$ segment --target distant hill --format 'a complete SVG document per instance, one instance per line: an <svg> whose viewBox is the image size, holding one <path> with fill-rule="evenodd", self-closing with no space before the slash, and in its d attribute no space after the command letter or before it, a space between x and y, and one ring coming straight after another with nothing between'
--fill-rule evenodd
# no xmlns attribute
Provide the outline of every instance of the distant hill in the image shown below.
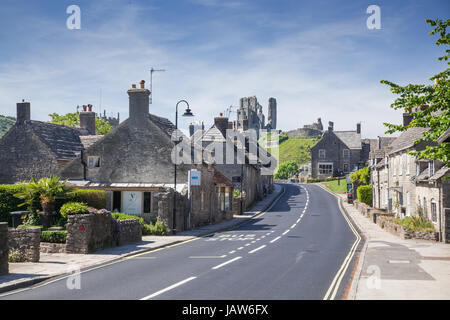
<svg viewBox="0 0 450 320"><path fill-rule="evenodd" d="M7 116L4 116L0 115L0 137L2 137L10 128L14 123L15 125L16 120L15 118Z"/></svg>
<svg viewBox="0 0 450 320"><path fill-rule="evenodd" d="M310 148L316 144L321 138L316 137L312 138L288 138L285 133L281 133L279 137L279 161L278 165L291 160L296 161L300 166L306 164L310 163ZM262 137L259 142L260 142L262 146L266 146L266 137ZM274 153L272 148L267 148L268 151Z"/></svg>

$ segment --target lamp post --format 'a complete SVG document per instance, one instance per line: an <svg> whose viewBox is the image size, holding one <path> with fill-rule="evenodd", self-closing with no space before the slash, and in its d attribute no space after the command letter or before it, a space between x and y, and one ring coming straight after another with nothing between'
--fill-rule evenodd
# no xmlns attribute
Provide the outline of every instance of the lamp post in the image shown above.
<svg viewBox="0 0 450 320"><path fill-rule="evenodd" d="M177 164L176 166L177 158L177 152L175 152L174 174L174 186L173 207L173 218L172 233L176 235L176 195L177 173ZM176 103L175 125L176 140L174 143L174 148L176 148L176 144L179 142L178 133L178 106L181 102L186 103L187 107L183 115L181 116L186 117L192 117L194 116L190 110L188 102L185 100L181 100Z"/></svg>

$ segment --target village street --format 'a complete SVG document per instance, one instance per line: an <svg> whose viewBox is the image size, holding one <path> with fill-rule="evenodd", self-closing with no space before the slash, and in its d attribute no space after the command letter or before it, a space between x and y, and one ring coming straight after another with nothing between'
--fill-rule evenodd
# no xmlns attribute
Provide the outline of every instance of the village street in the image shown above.
<svg viewBox="0 0 450 320"><path fill-rule="evenodd" d="M284 184L285 192L281 197L267 212L232 230L214 234L140 255L133 256L112 264L82 272L79 281L80 289L71 287L72 279L67 277L4 296L0 299L207 299L342 299L348 289L355 258L362 244L359 237L352 229L340 209L335 197L316 185L306 185Z"/></svg>

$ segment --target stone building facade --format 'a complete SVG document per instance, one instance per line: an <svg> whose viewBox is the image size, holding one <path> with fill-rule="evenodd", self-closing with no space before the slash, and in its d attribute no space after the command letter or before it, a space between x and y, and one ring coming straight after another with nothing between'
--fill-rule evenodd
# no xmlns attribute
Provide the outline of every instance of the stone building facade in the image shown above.
<svg viewBox="0 0 450 320"><path fill-rule="evenodd" d="M271 157L258 143L255 139L240 132L230 128L228 118L221 114L214 118L214 124L211 128L200 134L194 137L194 142L201 145L201 147L207 154L206 158L210 157L214 158L214 164L218 171L231 181L236 189L242 190L245 195L243 206L244 210L250 207L255 201L264 198L264 187L273 188L273 174L267 174L262 169L262 162L258 155L266 154ZM239 161L239 150L245 150L245 154ZM240 141L246 139L247 146L240 146ZM272 156L271 161L277 161ZM229 151L234 151L230 156Z"/></svg>
<svg viewBox="0 0 450 320"><path fill-rule="evenodd" d="M144 87L144 81L141 81L138 89L135 84L127 92L129 96L129 118L124 121L116 128L89 146L59 172L61 177L68 178L70 183L81 188L91 188L107 190L108 199L108 209L141 216L148 221L157 217L162 212L159 206L161 202L173 200L174 178L174 164L172 156L172 151L175 146L172 135L176 127L168 120L149 113L149 97L150 91ZM221 191L217 192L214 182L214 174L215 168L205 163L195 165L189 164L177 164L177 180L176 193L177 199L175 229L180 231L207 219L196 217L223 215L216 202L216 198L221 197ZM201 184L188 190L188 176L191 169L201 172ZM202 190L210 201L203 200L203 210L197 211L195 206L188 210L188 198L191 203L201 202L200 197ZM173 228L173 218L164 220L168 223L169 228ZM201 192L193 192L198 188ZM195 198L190 197L190 191ZM166 206L173 206L170 202Z"/></svg>
<svg viewBox="0 0 450 320"><path fill-rule="evenodd" d="M80 113L80 121L82 126L78 128L38 121L30 120L30 103L23 101L17 104L17 122L0 140L0 159L2 163L0 167L0 183L6 184L24 181L28 181L33 177L37 179L54 174L65 165L79 154L85 147L86 142L98 139L100 137L95 135L95 113L86 111Z"/></svg>
<svg viewBox="0 0 450 320"><path fill-rule="evenodd" d="M324 132L319 142L311 148L311 172L313 178L324 178L349 173L360 167L363 167L368 159L364 157L363 146L361 139L361 127L358 122L356 131L334 131L334 127L333 122L329 122L328 130Z"/></svg>
<svg viewBox="0 0 450 320"><path fill-rule="evenodd" d="M450 214L448 208L450 208L450 182L445 178L450 176L450 169L441 162L437 161L420 159L410 154L410 152L423 150L430 143L422 142L417 144L413 143L424 134L427 128L411 127L394 140L389 149L385 148L383 156L373 157L371 164L371 182L373 190L373 203L374 207L391 211L401 218L412 216L422 216L432 222L442 241L450 242ZM408 124L411 118L410 113L404 113L404 125Z"/></svg>

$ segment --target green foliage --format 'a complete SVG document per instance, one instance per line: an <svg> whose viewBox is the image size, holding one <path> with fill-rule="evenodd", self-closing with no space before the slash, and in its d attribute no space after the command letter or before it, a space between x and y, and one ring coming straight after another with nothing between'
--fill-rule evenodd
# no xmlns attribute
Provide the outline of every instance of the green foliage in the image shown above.
<svg viewBox="0 0 450 320"><path fill-rule="evenodd" d="M168 234L169 231L162 221L158 219L155 223L147 224L145 222L142 217L130 215L123 213L111 213L112 217L117 220L125 220L134 219L139 220L140 223L142 228L142 234L145 235L164 235Z"/></svg>
<svg viewBox="0 0 450 320"><path fill-rule="evenodd" d="M237 199L241 197L241 194L239 189L234 189L233 192L233 198L236 198Z"/></svg>
<svg viewBox="0 0 450 320"><path fill-rule="evenodd" d="M66 243L67 234L67 230L57 230L53 231L41 231L40 240L41 242L60 243Z"/></svg>
<svg viewBox="0 0 450 320"><path fill-rule="evenodd" d="M37 182L33 176L30 182L25 185L25 189L21 192L15 194L14 196L25 201L18 206L27 206L28 210L32 210L32 207L37 195L38 195L41 202L48 203L54 203L56 198L62 199L66 198L71 192L73 188L68 187L64 184L66 184L67 180L63 181L60 180L60 177L52 175L50 177L46 177L42 178Z"/></svg>
<svg viewBox="0 0 450 320"><path fill-rule="evenodd" d="M345 179L340 179L340 181L338 180L332 180L324 183L325 187L326 186L332 191L336 193L346 193L347 191L347 183Z"/></svg>
<svg viewBox="0 0 450 320"><path fill-rule="evenodd" d="M16 120L15 118L7 116L4 116L0 115L0 138L15 124Z"/></svg>
<svg viewBox="0 0 450 320"><path fill-rule="evenodd" d="M60 210L60 213L62 217L67 218L69 214L70 215L79 214L89 214L89 208L86 204L77 202L68 202L63 205Z"/></svg>
<svg viewBox="0 0 450 320"><path fill-rule="evenodd" d="M48 114L51 118L50 122L52 123L65 125L67 126L80 127L79 111L74 113L68 113L64 115L60 115L56 113ZM111 131L113 128L108 122L103 120L97 117L95 121L96 133L98 135L104 135Z"/></svg>
<svg viewBox="0 0 450 320"><path fill-rule="evenodd" d="M389 86L391 92L399 96L391 105L394 110L402 109L406 112L411 112L413 119L408 126L383 123L388 129L385 133L393 133L399 131L404 131L411 127L416 127L429 128L430 130L424 132L422 137L416 140L415 143L424 142L435 142L450 126L450 68L447 67L444 71L429 78L429 80L435 83L426 85L422 84L409 84L405 86L401 86L386 80L380 82ZM422 150L410 153L418 158L425 159L439 160L450 166L450 143L442 143L428 145ZM445 31L450 24L450 19L443 21L439 19L433 20L426 19L426 22L434 28L429 35L439 34L439 38L435 44L439 46L448 46L450 43L450 35ZM448 61L450 54L450 50L446 48L444 56L437 58L441 61ZM424 105L429 107L417 109L416 108ZM446 65L450 65L449 61Z"/></svg>
<svg viewBox="0 0 450 320"><path fill-rule="evenodd" d="M278 168L274 177L276 179L286 179L290 178L293 174L298 172L299 168L297 162L293 161L289 161L282 163Z"/></svg>
<svg viewBox="0 0 450 320"><path fill-rule="evenodd" d="M40 217L38 213L39 212L32 210L24 220L23 223L23 225L28 226L35 226L40 225Z"/></svg>
<svg viewBox="0 0 450 320"><path fill-rule="evenodd" d="M25 262L25 254L22 250L16 249L9 249L8 258L8 262L12 263L16 263Z"/></svg>
<svg viewBox="0 0 450 320"><path fill-rule="evenodd" d="M372 186L370 185L360 185L357 189L357 197L358 201L362 202L370 206L372 206Z"/></svg>
<svg viewBox="0 0 450 320"><path fill-rule="evenodd" d="M350 174L350 177L355 185L368 185L370 182L370 168L368 167L364 167L366 168L362 168Z"/></svg>
<svg viewBox="0 0 450 320"><path fill-rule="evenodd" d="M410 231L427 231L434 232L435 230L433 224L429 220L425 219L422 217L406 217L402 219L398 219L394 220L394 222L400 225L401 225Z"/></svg>
<svg viewBox="0 0 450 320"><path fill-rule="evenodd" d="M72 196L70 197L72 201L77 202L81 202L85 203L89 206L99 209L105 208L107 204L107 196L106 191L102 190L80 189L75 191L74 191Z"/></svg>
<svg viewBox="0 0 450 320"><path fill-rule="evenodd" d="M24 185L0 185L0 222L8 222L9 226L12 226L12 218L9 212L24 210L18 206L23 202L14 196L14 194L22 192L26 189Z"/></svg>

